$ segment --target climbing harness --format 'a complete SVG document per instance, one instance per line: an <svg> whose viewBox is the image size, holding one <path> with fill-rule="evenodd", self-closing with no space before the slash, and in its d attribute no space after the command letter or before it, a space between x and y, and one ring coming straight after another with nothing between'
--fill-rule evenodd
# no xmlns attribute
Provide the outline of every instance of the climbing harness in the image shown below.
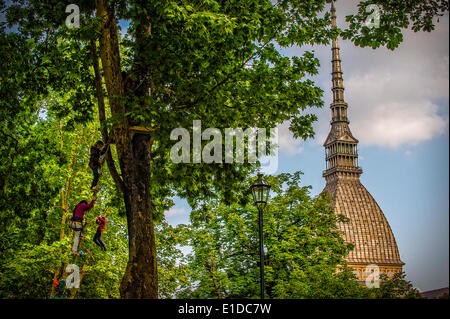
<svg viewBox="0 0 450 319"><path fill-rule="evenodd" d="M73 229L75 231L81 231L83 230L82 219L78 217L73 216L70 220L68 224L69 228Z"/></svg>

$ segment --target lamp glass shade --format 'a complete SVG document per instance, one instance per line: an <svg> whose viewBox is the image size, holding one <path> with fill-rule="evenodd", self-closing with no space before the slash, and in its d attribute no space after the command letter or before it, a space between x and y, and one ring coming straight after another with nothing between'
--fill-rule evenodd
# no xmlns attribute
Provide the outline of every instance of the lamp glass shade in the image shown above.
<svg viewBox="0 0 450 319"><path fill-rule="evenodd" d="M262 178L262 174L259 174L257 179L251 187L253 198L255 205L260 209L264 209L267 203L269 195L270 187L270 186L267 181L266 181Z"/></svg>

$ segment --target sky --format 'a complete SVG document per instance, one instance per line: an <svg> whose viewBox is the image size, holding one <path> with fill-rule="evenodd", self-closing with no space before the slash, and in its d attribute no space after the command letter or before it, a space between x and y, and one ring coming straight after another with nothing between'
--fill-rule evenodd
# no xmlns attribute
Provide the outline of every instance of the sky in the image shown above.
<svg viewBox="0 0 450 319"><path fill-rule="evenodd" d="M359 164L363 169L361 182L373 196L384 213L393 231L408 280L418 289L425 291L449 286L449 75L449 15L441 18L436 30L430 33L405 31L403 43L394 52L384 48L375 49L355 47L350 41L339 40L345 90L344 97L349 106L348 113L352 133L359 141ZM331 46L293 47L281 51L287 56L299 56L306 50L313 49L321 64L318 75L312 78L324 92L324 108L310 111L318 116L318 121L314 124L315 138L305 141L294 139L288 129L289 123L279 125L279 146L278 169L276 174L301 170L304 174L302 184L312 186L312 195L318 195L326 184L321 172L325 169L324 149L322 145L329 131L331 118L329 105L332 101L331 88ZM175 206L166 212L166 219L171 224L188 223L190 208L184 200L175 197ZM346 28L345 15L356 12L357 1L346 0L336 2L338 27Z"/></svg>

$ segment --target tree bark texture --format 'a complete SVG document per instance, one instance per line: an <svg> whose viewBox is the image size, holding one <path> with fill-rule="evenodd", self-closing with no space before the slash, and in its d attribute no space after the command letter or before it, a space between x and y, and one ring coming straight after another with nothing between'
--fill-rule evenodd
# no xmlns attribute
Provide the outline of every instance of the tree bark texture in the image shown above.
<svg viewBox="0 0 450 319"><path fill-rule="evenodd" d="M118 38L117 21L114 15L114 9L108 0L97 0L97 16L101 17L100 32L100 54L112 117L121 119L121 123L113 125L113 133L120 165L121 179L119 187L122 191L126 209L129 240L129 259L120 288L121 298L158 298L157 266L155 237L149 190L152 138L147 134L138 134L131 131L129 121L126 117L126 107L121 99L124 93L121 72L119 43ZM139 91L143 94L149 91L143 88Z"/></svg>

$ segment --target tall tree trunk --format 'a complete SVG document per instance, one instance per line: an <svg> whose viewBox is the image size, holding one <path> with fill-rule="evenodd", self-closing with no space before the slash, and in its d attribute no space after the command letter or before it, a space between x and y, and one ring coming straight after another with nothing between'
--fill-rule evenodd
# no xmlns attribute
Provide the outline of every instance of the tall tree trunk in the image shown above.
<svg viewBox="0 0 450 319"><path fill-rule="evenodd" d="M130 131L129 122L126 116L126 108L120 99L124 94L121 72L117 24L114 14L114 8L110 5L108 0L97 0L97 16L101 18L100 31L100 55L104 72L106 86L112 115L121 118L122 122L114 126L114 141L116 145L120 166L122 181L122 187L118 187L122 190L126 209L129 240L129 258L126 270L121 284L120 291L122 298L158 298L158 291L156 249L154 229L149 190L152 139L149 135L141 134L134 134ZM145 83L137 94L141 96L147 92Z"/></svg>
<svg viewBox="0 0 450 319"><path fill-rule="evenodd" d="M124 196L127 213L128 228L129 236L129 259L120 289L122 298L158 298L156 249L154 229L152 214L150 203L149 185L150 177L150 163L151 161L150 152L152 141L148 135L135 134L129 145L130 149L129 154L121 159L121 167L126 189Z"/></svg>

